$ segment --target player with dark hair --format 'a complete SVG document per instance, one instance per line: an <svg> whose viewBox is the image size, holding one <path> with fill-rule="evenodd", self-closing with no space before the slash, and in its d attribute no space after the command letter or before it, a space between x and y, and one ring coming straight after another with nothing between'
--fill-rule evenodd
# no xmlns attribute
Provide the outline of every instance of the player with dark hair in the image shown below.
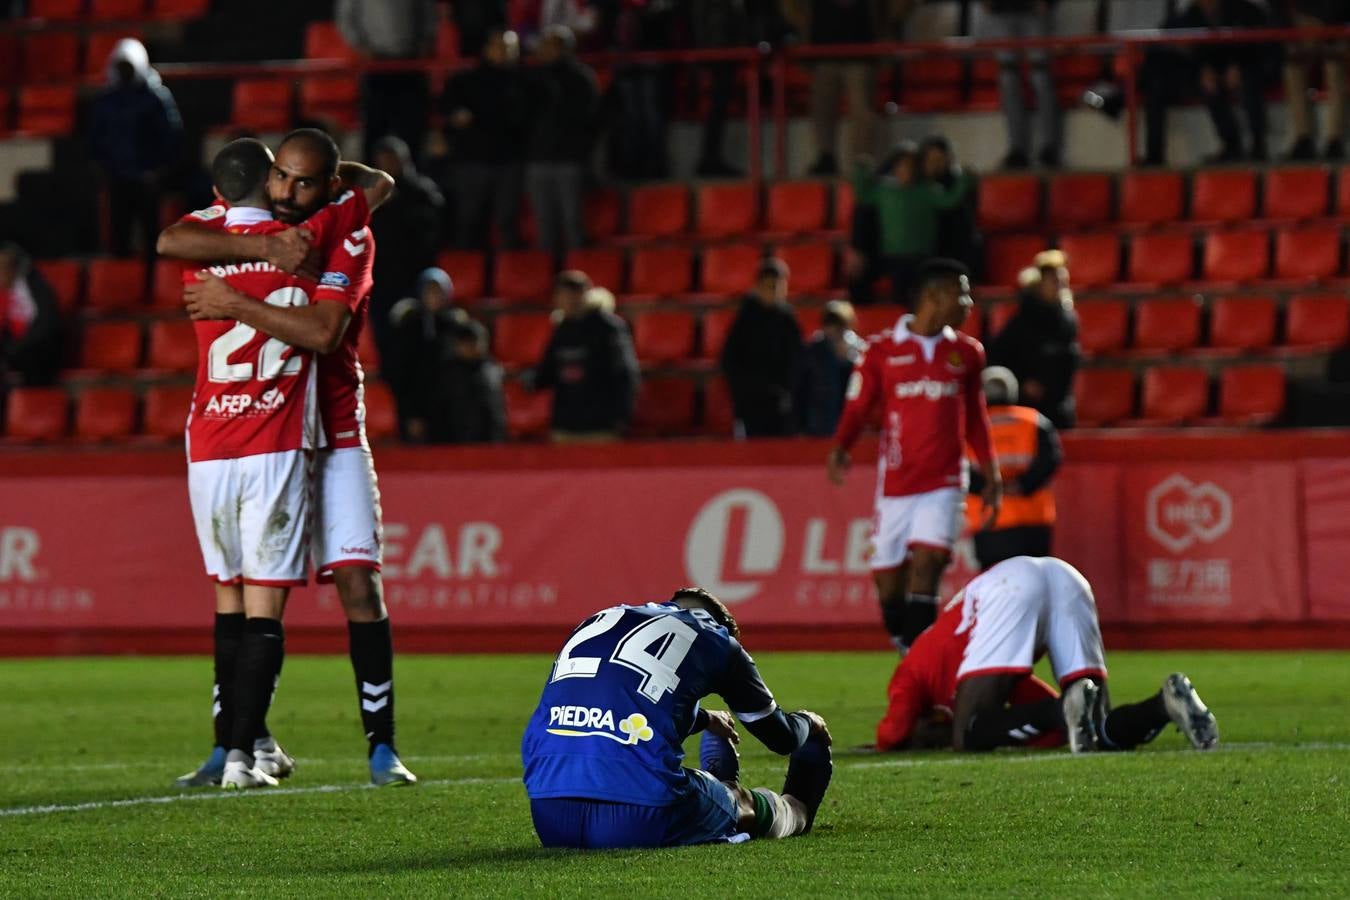
<svg viewBox="0 0 1350 900"><path fill-rule="evenodd" d="M883 416L870 562L887 631L902 655L936 618L939 583L962 525L968 476L965 449L968 443L985 477L986 527L1001 505L1002 483L990 441L990 422L980 381L986 358L980 342L955 330L965 321L972 306L968 269L957 261L934 258L920 268L914 312L901 318L893 328L872 337L849 382L845 405L827 461L828 476L841 485L850 464L849 452L875 408L881 407Z"/></svg>
<svg viewBox="0 0 1350 900"><path fill-rule="evenodd" d="M328 269L322 277L347 290L348 304L324 303L289 309L248 304L220 280L208 279L189 288L186 298L194 320L236 317L269 336L318 353L318 398L327 447L315 455L314 563L320 582L335 582L348 622L349 644L372 781L380 785L414 784L417 778L400 762L395 746L392 636L380 578L382 531L378 489L371 451L365 435L362 371L356 346L368 313L374 240L367 226L346 235L337 252L344 255L351 272ZM345 185L360 190L374 208L390 195L394 182L388 175L356 163L340 161L336 145L325 132L302 128L286 136L280 145L266 185L272 208L280 221L298 226L284 233L287 241L245 248L204 221L173 226L161 236L160 253L191 259L219 259L250 252L267 254L285 268L309 268L309 218L331 201Z"/></svg>
<svg viewBox="0 0 1350 900"><path fill-rule="evenodd" d="M1004 746L1057 746L1067 742L1074 752L1132 749L1152 740L1167 725L1174 722L1196 749L1210 750L1219 743L1216 720L1183 673L1168 675L1158 693L1139 703L1110 708L1106 665L1091 586L1075 568L1054 557L1022 557L1001 562L974 580L949 603L934 626L925 632L898 666L888 688L888 709L877 729L877 749L890 750L953 747L958 750L985 751ZM1047 654L1064 696L1031 674L1034 662Z"/></svg>
<svg viewBox="0 0 1350 900"><path fill-rule="evenodd" d="M521 743L525 782L536 832L544 846L592 849L676 846L760 837L780 838L809 832L831 777L830 735L823 718L806 710L784 715L738 638L739 626L724 604L706 591L686 587L664 603L609 607L582 622L563 646ZM791 757L782 793L744 787L738 782L735 718L772 751ZM683 768L683 740L702 730L701 769ZM713 692L724 698L732 713L702 709L699 701Z"/></svg>

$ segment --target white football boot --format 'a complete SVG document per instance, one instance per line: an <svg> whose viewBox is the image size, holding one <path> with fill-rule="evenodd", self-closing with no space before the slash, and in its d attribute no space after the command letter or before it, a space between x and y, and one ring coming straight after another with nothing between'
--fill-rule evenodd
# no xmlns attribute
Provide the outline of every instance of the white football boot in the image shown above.
<svg viewBox="0 0 1350 900"><path fill-rule="evenodd" d="M233 750L228 754L221 780L221 787L226 790L238 790L277 786L278 781L255 766L252 759L241 751Z"/></svg>
<svg viewBox="0 0 1350 900"><path fill-rule="evenodd" d="M1073 754L1091 753L1097 750L1097 742L1094 715L1100 689L1091 680L1084 678L1073 682L1062 696L1062 710L1069 747Z"/></svg>
<svg viewBox="0 0 1350 900"><path fill-rule="evenodd" d="M255 766L258 770L276 779L283 779L287 777L294 771L296 761L279 746L274 737L255 740L253 751Z"/></svg>
<svg viewBox="0 0 1350 900"><path fill-rule="evenodd" d="M1196 750L1213 750L1219 744L1219 733L1215 717L1198 695L1188 677L1182 673L1173 673L1163 682L1162 695L1165 707L1172 721L1186 737Z"/></svg>

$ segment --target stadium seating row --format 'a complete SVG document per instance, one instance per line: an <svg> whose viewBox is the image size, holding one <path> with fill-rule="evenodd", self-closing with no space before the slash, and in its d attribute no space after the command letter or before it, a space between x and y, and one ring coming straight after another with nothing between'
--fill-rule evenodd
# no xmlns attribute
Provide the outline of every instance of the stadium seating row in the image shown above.
<svg viewBox="0 0 1350 900"><path fill-rule="evenodd" d="M1135 373L1127 369L1087 369L1080 372L1074 385L1079 427L1124 426L1229 425L1251 426L1267 424L1277 419L1284 409L1286 383L1284 371L1279 365L1228 366L1219 373L1217 388L1217 415L1212 415L1210 376L1204 368L1183 366L1157 366L1144 371L1141 389L1137 386Z"/></svg>
<svg viewBox="0 0 1350 900"><path fill-rule="evenodd" d="M51 21L134 21L144 19L188 19L203 16L209 11L211 0L27 0L26 13L28 18Z"/></svg>

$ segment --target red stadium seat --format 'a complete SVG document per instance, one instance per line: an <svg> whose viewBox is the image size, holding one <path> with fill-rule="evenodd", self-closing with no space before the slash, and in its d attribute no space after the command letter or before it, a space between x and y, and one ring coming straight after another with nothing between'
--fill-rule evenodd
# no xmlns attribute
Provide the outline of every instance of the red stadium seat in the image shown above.
<svg viewBox="0 0 1350 900"><path fill-rule="evenodd" d="M1049 186L1048 213L1049 225L1054 228L1079 228L1099 225L1111 219L1112 212L1113 186L1111 177L1105 174L1063 174L1052 177Z"/></svg>
<svg viewBox="0 0 1350 900"><path fill-rule="evenodd" d="M11 114L13 106L12 101L12 93L4 84L4 73L0 70L0 139L8 136L12 130L11 125L12 118ZM0 36L0 54L7 51L3 45L5 36ZM0 66L5 65L1 61Z"/></svg>
<svg viewBox="0 0 1350 900"><path fill-rule="evenodd" d="M1019 273L1025 268L1031 265L1036 254L1046 249L1048 243L1044 238L1034 235L991 236L986 245L985 282L1002 287L1011 287L1016 285Z"/></svg>
<svg viewBox="0 0 1350 900"><path fill-rule="evenodd" d="M618 294L624 292L626 284L624 277L624 255L622 250L615 248L588 248L570 250L564 261L563 269L583 271L587 274L595 285L605 287Z"/></svg>
<svg viewBox="0 0 1350 900"><path fill-rule="evenodd" d="M125 388L105 388L89 387L82 390L76 398L74 436L80 439L94 441L119 439L129 437L134 431L138 401L134 392Z"/></svg>
<svg viewBox="0 0 1350 900"><path fill-rule="evenodd" d="M359 82L355 76L331 75L305 78L300 81L300 112L303 117L332 123L341 129L352 130L359 126L361 94Z"/></svg>
<svg viewBox="0 0 1350 900"><path fill-rule="evenodd" d="M508 433L514 439L538 439L547 437L551 420L552 392L529 393L519 382L511 381L504 386Z"/></svg>
<svg viewBox="0 0 1350 900"><path fill-rule="evenodd" d="M183 273L186 267L182 262L170 259L158 259L155 264L151 294L151 303L154 308L162 310L176 310L183 308Z"/></svg>
<svg viewBox="0 0 1350 900"><path fill-rule="evenodd" d="M500 251L494 256L493 271L493 294L505 302L541 305L547 305L551 298L554 274L553 257L545 251L523 250L519 251Z"/></svg>
<svg viewBox="0 0 1350 900"><path fill-rule="evenodd" d="M660 376L644 379L640 386L634 411L633 432L640 437L676 436L687 434L692 431L696 393L696 384L692 378L681 376Z"/></svg>
<svg viewBox="0 0 1350 900"><path fill-rule="evenodd" d="M759 219L759 199L755 183L728 183L724 184L704 184L697 189L697 204L696 233L705 237L723 237L756 231Z"/></svg>
<svg viewBox="0 0 1350 900"><path fill-rule="evenodd" d="M193 394L192 386L161 386L151 387L145 394L142 433L151 438L179 441L183 439Z"/></svg>
<svg viewBox="0 0 1350 900"><path fill-rule="evenodd" d="M334 21L317 21L309 24L305 30L304 54L307 59L334 59L346 61L356 61L361 55L344 40Z"/></svg>
<svg viewBox="0 0 1350 900"><path fill-rule="evenodd" d="M35 137L57 137L72 133L75 125L75 93L73 88L58 86L25 86L18 92L18 114L15 131Z"/></svg>
<svg viewBox="0 0 1350 900"><path fill-rule="evenodd" d="M605 188L587 192L583 199L583 211L584 227L587 237L593 241L603 241L619 233L623 206L621 194L612 189Z"/></svg>
<svg viewBox="0 0 1350 900"><path fill-rule="evenodd" d="M31 18L55 20L72 20L79 19L83 16L85 7L85 0L29 0L27 7L27 15Z"/></svg>
<svg viewBox="0 0 1350 900"><path fill-rule="evenodd" d="M398 419L394 395L388 385L382 381L366 380L364 387L365 427L369 440L378 441L394 438L398 436Z"/></svg>
<svg viewBox="0 0 1350 900"><path fill-rule="evenodd" d="M1320 280L1336 276L1341 270L1341 231L1338 225L1312 225L1290 228L1281 228L1276 235L1275 263L1277 279Z"/></svg>
<svg viewBox="0 0 1350 900"><path fill-rule="evenodd" d="M1270 241L1268 231L1243 229L1223 232L1211 232L1205 237L1203 268L1204 279L1210 281L1243 283L1268 276L1270 264Z"/></svg>
<svg viewBox="0 0 1350 900"><path fill-rule="evenodd" d="M437 258L437 265L450 275L454 288L454 300L459 301L477 300L486 295L486 261L483 254L473 251L444 251Z"/></svg>
<svg viewBox="0 0 1350 900"><path fill-rule="evenodd" d="M142 304L145 298L146 282L145 263L140 259L96 259L89 262L87 270L88 283L87 302L89 309L99 311L122 311L132 309Z"/></svg>
<svg viewBox="0 0 1350 900"><path fill-rule="evenodd" d="M1015 302L1002 302L994 304L988 309L986 319L986 333L988 339L993 339L1001 332L1016 313L1019 305Z"/></svg>
<svg viewBox="0 0 1350 900"><path fill-rule="evenodd" d="M1303 295L1293 297L1287 302L1286 313L1285 344L1288 348L1308 351L1332 349L1346 345L1350 340L1350 303L1344 295Z"/></svg>
<svg viewBox="0 0 1350 900"><path fill-rule="evenodd" d="M1180 297L1148 299L1137 302L1135 314L1134 350L1148 353L1165 353L1189 349L1198 346L1200 338L1201 308L1197 299Z"/></svg>
<svg viewBox="0 0 1350 900"><path fill-rule="evenodd" d="M794 233L817 231L825 229L829 206L828 185L817 181L781 182L773 184L768 188L767 199L766 229L773 232Z"/></svg>
<svg viewBox="0 0 1350 900"><path fill-rule="evenodd" d="M1209 347L1216 350L1233 351L1262 350L1272 346L1275 342L1277 305L1272 297L1248 296L1244 297L1222 297L1215 300L1211 306Z"/></svg>
<svg viewBox="0 0 1350 900"><path fill-rule="evenodd" d="M150 0L150 18L158 20L188 20L204 17L210 10L211 0Z"/></svg>
<svg viewBox="0 0 1350 900"><path fill-rule="evenodd" d="M89 0L89 7L88 14L91 19L108 21L115 20L138 20L144 17L145 12L146 0Z"/></svg>
<svg viewBox="0 0 1350 900"><path fill-rule="evenodd" d="M1041 183L1038 177L1033 175L994 175L981 178L978 187L977 219L980 227L987 230L1008 230L1033 228L1038 224L1041 216Z"/></svg>
<svg viewBox="0 0 1350 900"><path fill-rule="evenodd" d="M540 362L553 331L553 324L549 313L513 313L497 315L493 323L493 342L494 354L501 363L508 366L534 366Z"/></svg>
<svg viewBox="0 0 1350 900"><path fill-rule="evenodd" d="M693 313L678 311L651 311L634 316L632 329L635 348L639 361L644 364L665 364L681 362L690 359L693 355L695 340L695 318Z"/></svg>
<svg viewBox="0 0 1350 900"><path fill-rule="evenodd" d="M1201 418L1207 413L1209 394L1209 377L1205 369L1197 367L1175 366L1155 366L1144 372L1142 384L1142 421L1134 424L1165 425L1178 425Z"/></svg>
<svg viewBox="0 0 1350 900"><path fill-rule="evenodd" d="M1342 217L1350 215L1350 166L1343 166L1337 171L1336 184L1335 214Z"/></svg>
<svg viewBox="0 0 1350 900"><path fill-rule="evenodd" d="M707 360L718 360L737 314L737 308L725 307L706 312L702 317L701 323L700 358Z"/></svg>
<svg viewBox="0 0 1350 900"><path fill-rule="evenodd" d="M738 243L705 247L702 256L701 290L707 293L731 295L743 294L753 286L758 266L764 258L763 248L757 244Z"/></svg>
<svg viewBox="0 0 1350 900"><path fill-rule="evenodd" d="M1331 173L1324 167L1271 168L1264 175L1263 210L1265 218L1284 219L1305 219L1321 217L1327 213Z"/></svg>
<svg viewBox="0 0 1350 900"><path fill-rule="evenodd" d="M901 66L902 104L906 110L913 112L947 110L960 106L964 66L962 60L952 57L905 60Z"/></svg>
<svg viewBox="0 0 1350 900"><path fill-rule="evenodd" d="M89 35L85 45L83 70L86 78L101 81L107 66L109 57L119 42L129 36L143 41L143 32L138 28L127 27L93 32Z"/></svg>
<svg viewBox="0 0 1350 900"><path fill-rule="evenodd" d="M835 187L832 216L833 229L845 231L851 229L855 200L852 185L848 183L840 183Z"/></svg>
<svg viewBox="0 0 1350 900"><path fill-rule="evenodd" d="M85 327L81 344L80 367L86 369L111 372L128 372L139 367L142 359L142 330L139 322L94 322Z"/></svg>
<svg viewBox="0 0 1350 900"><path fill-rule="evenodd" d="M36 261L35 266L38 272L51 288L56 296L59 308L63 314L71 314L83 303L84 266L76 260L54 259Z"/></svg>
<svg viewBox="0 0 1350 900"><path fill-rule="evenodd" d="M157 320L150 325L146 366L152 369L180 372L193 372L197 366L197 342L193 323L187 319ZM370 332L369 327L362 332Z"/></svg>
<svg viewBox="0 0 1350 900"><path fill-rule="evenodd" d="M636 294L672 295L689 293L692 283L692 253L689 248L681 246L641 247L631 257L630 292Z"/></svg>
<svg viewBox="0 0 1350 900"><path fill-rule="evenodd" d="M1078 373L1074 386L1075 401L1078 425L1085 427L1099 427L1114 424L1130 417L1134 407L1135 376L1128 370L1084 369Z"/></svg>
<svg viewBox="0 0 1350 900"><path fill-rule="evenodd" d="M637 187L629 193L628 234L652 237L677 235L687 231L689 224L690 202L688 189L682 184L665 184Z"/></svg>
<svg viewBox="0 0 1350 900"><path fill-rule="evenodd" d="M74 80L80 72L80 36L73 32L37 32L26 35L23 41L23 56L22 79L25 84Z"/></svg>
<svg viewBox="0 0 1350 900"><path fill-rule="evenodd" d="M834 285L834 249L828 242L811 242L806 243L779 245L772 254L787 264L789 271L789 290L793 295L818 294L830 291Z"/></svg>
<svg viewBox="0 0 1350 900"><path fill-rule="evenodd" d="M1203 170L1196 173L1192 182L1190 219L1197 221L1230 223L1249 220L1254 217L1256 208L1256 176L1254 170Z"/></svg>
<svg viewBox="0 0 1350 900"><path fill-rule="evenodd" d="M1184 184L1181 174L1174 172L1128 172L1122 177L1120 187L1120 205L1118 221L1129 225L1154 225L1171 223L1180 219L1183 212Z"/></svg>
<svg viewBox="0 0 1350 900"><path fill-rule="evenodd" d="M1219 377L1219 421L1229 424L1258 425L1270 423L1279 418L1285 408L1286 382L1284 370L1276 365L1232 366L1223 370Z"/></svg>
<svg viewBox="0 0 1350 900"><path fill-rule="evenodd" d="M27 388L19 387L9 392L6 404L4 435L9 438L26 441L48 441L60 439L66 435L69 407L69 401L65 391L59 388Z"/></svg>
<svg viewBox="0 0 1350 900"><path fill-rule="evenodd" d="M855 329L860 336L868 338L893 328L906 311L904 307L887 305L879 305L856 308L857 322Z"/></svg>
<svg viewBox="0 0 1350 900"><path fill-rule="evenodd" d="M1187 281L1192 277L1194 262L1194 244L1191 235L1184 233L1137 234L1131 241L1127 271L1127 280L1131 282L1153 284L1174 284Z"/></svg>
<svg viewBox="0 0 1350 900"><path fill-rule="evenodd" d="M292 122L293 84L289 79L246 79L234 82L232 124L237 128L265 132L276 132L289 130Z"/></svg>
<svg viewBox="0 0 1350 900"><path fill-rule="evenodd" d="M1075 307L1079 324L1079 343L1084 353L1092 354L1116 352L1125 347L1128 334L1130 305L1126 300L1098 300L1079 303Z"/></svg>
<svg viewBox="0 0 1350 900"><path fill-rule="evenodd" d="M1062 236L1057 243L1067 257L1072 285L1076 288L1090 288L1114 283L1119 280L1121 256L1121 245L1119 236L1113 232L1092 234L1070 234Z"/></svg>
<svg viewBox="0 0 1350 900"><path fill-rule="evenodd" d="M700 430L702 434L724 437L733 435L735 418L734 409L729 389L724 378L714 377L706 380L703 387L703 396L701 426Z"/></svg>

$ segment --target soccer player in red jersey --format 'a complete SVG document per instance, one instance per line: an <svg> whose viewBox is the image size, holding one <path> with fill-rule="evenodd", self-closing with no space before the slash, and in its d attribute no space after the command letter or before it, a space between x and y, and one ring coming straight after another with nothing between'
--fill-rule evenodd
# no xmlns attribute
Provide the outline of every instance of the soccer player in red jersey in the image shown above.
<svg viewBox="0 0 1350 900"><path fill-rule="evenodd" d="M980 379L986 358L980 342L957 331L972 307L968 270L957 261L934 259L920 267L914 313L901 318L893 328L872 338L847 387L846 402L827 461L828 476L841 485L850 463L849 453L873 411L880 407L883 418L870 560L885 626L902 655L936 618L939 583L963 521L968 475L964 449L969 444L987 481L982 497L990 516L998 514L1003 487L990 441L990 423Z"/></svg>
<svg viewBox="0 0 1350 900"><path fill-rule="evenodd" d="M1074 752L1132 749L1151 740L1170 722L1176 724L1196 749L1212 749L1218 742L1217 722L1183 673L1169 675L1158 693L1144 701L1111 709L1107 689L1107 672L1093 594L1087 580L1070 565L1056 558L1013 557L976 578L948 604L934 626L924 632L898 666L888 688L888 709L877 729L878 750L917 749L950 746L958 750L983 751L1003 746L1056 746L1067 741ZM1064 697L1031 674L1040 656L1048 656Z"/></svg>
<svg viewBox="0 0 1350 900"><path fill-rule="evenodd" d="M349 305L319 304L308 309L248 306L229 286L211 278L187 290L188 309L196 320L235 317L271 336L318 353L319 403L327 447L316 454L314 560L319 580L335 582L349 622L350 651L374 784L412 784L417 780L398 758L394 743L394 700L391 632L380 579L382 529L376 475L364 428L363 375L357 353L358 339L368 313L374 241L367 227L346 236L337 252L346 254L350 267L341 272L326 271L321 280L332 280L348 291ZM301 225L334 197L344 182L386 195L393 182L385 175L355 163L341 162L336 145L324 132L302 128L285 137L278 150L267 188L274 212L283 223ZM192 259L215 259L241 252L229 237L202 225L182 224L169 229L161 239L161 252ZM262 248L279 256L293 252L290 245ZM308 234L307 227L294 229L296 235Z"/></svg>

